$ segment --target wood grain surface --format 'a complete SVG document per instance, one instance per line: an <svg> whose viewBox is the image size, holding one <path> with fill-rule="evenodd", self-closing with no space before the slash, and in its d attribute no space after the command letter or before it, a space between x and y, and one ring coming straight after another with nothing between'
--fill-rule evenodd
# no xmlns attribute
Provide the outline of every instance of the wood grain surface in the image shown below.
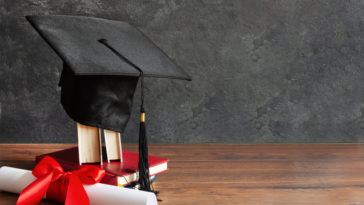
<svg viewBox="0 0 364 205"><path fill-rule="evenodd" d="M161 191L159 197L163 200L159 205L212 204L277 204L281 205L304 204L331 204L364 205L364 144L233 144L152 144L150 148L150 153L157 156L169 158L169 171L158 176L154 185L157 190ZM34 156L71 147L76 145L70 144L0 144L0 166L10 166L29 169L34 168ZM15 204L18 195L0 192L0 205ZM123 149L137 151L136 145L124 145ZM49 201L44 201L40 204L56 204Z"/></svg>

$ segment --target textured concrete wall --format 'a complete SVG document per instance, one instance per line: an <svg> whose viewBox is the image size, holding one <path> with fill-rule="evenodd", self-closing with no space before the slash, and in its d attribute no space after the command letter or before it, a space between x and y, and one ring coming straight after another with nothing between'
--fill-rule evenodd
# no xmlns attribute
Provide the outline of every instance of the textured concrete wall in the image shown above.
<svg viewBox="0 0 364 205"><path fill-rule="evenodd" d="M189 83L162 79L147 81L148 130L152 142L178 143L219 142L364 142L364 48L364 0L196 0L174 1L160 0L150 1L132 0L128 1L112 0L0 0L0 142L76 142L75 124L64 112L59 102L60 90L57 86L61 68L61 61L24 19L25 14L60 14L87 15L127 21L138 27L193 77L194 81ZM137 113L135 109L123 141L136 142Z"/></svg>

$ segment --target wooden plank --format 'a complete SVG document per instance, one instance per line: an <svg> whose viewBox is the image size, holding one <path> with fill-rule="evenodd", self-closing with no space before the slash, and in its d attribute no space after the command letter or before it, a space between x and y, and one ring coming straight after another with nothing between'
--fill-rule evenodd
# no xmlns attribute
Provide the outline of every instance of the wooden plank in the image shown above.
<svg viewBox="0 0 364 205"><path fill-rule="evenodd" d="M150 153L154 155L168 158L175 161L194 161L213 160L236 161L259 161L264 160L275 161L293 161L302 161L333 160L337 161L341 160L344 161L351 159L364 160L364 144L357 143L359 144L234 144L208 144L204 145L198 144L151 144L149 149ZM0 144L0 149L6 149L10 151L7 153L1 153L0 158L8 156L9 157L14 157L14 155L26 159L34 159L35 155L47 153L76 146L75 144ZM137 151L138 149L137 145L124 143L123 146L126 150ZM213 155L210 153L214 151L217 152ZM23 147L27 147L26 151Z"/></svg>
<svg viewBox="0 0 364 205"><path fill-rule="evenodd" d="M242 187L240 183L232 184L218 184L212 183L204 184L196 183L184 184L162 183L159 178L156 187L157 190L162 191L160 196L164 201L159 205L168 204L178 205L191 204L208 204L219 205L224 204L228 205L232 204L251 205L335 205L362 205L364 201L362 194L364 190L364 187L322 188L323 189L313 188L292 189L282 188L250 188Z"/></svg>

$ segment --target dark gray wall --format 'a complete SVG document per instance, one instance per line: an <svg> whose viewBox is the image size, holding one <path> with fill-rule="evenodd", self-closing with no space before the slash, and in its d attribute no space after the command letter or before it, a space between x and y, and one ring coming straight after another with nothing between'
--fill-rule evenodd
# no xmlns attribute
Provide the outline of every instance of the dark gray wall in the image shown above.
<svg viewBox="0 0 364 205"><path fill-rule="evenodd" d="M138 27L193 77L194 81L189 83L169 80L147 80L148 129L152 142L174 143L221 142L364 142L364 60L364 0L244 0L154 1L84 0L80 1L62 0L0 0L0 142L25 142L29 143L76 142L75 124L64 112L59 102L60 90L57 86L61 68L61 61L24 19L25 14L60 14L87 15L127 21ZM136 142L137 113L136 109L123 141Z"/></svg>

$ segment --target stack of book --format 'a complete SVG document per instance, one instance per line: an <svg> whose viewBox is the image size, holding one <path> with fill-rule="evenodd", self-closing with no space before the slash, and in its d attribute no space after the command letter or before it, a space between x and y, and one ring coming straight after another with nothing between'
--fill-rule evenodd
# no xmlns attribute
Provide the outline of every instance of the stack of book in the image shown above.
<svg viewBox="0 0 364 205"><path fill-rule="evenodd" d="M111 161L109 162L105 160L102 164L98 163L99 164L94 163L91 165L100 167L107 171L105 175L101 182L101 183L124 187L134 188L137 184L138 178L138 162L139 156L137 152L122 150L122 161ZM79 159L78 149L79 148L75 147L51 153L40 155L36 157L36 162L39 162L43 157L48 156L53 157L62 167L66 171L71 171L79 169L81 165L80 166ZM168 159L153 156L149 156L149 162L151 181L153 181L156 179L157 175L168 170Z"/></svg>

